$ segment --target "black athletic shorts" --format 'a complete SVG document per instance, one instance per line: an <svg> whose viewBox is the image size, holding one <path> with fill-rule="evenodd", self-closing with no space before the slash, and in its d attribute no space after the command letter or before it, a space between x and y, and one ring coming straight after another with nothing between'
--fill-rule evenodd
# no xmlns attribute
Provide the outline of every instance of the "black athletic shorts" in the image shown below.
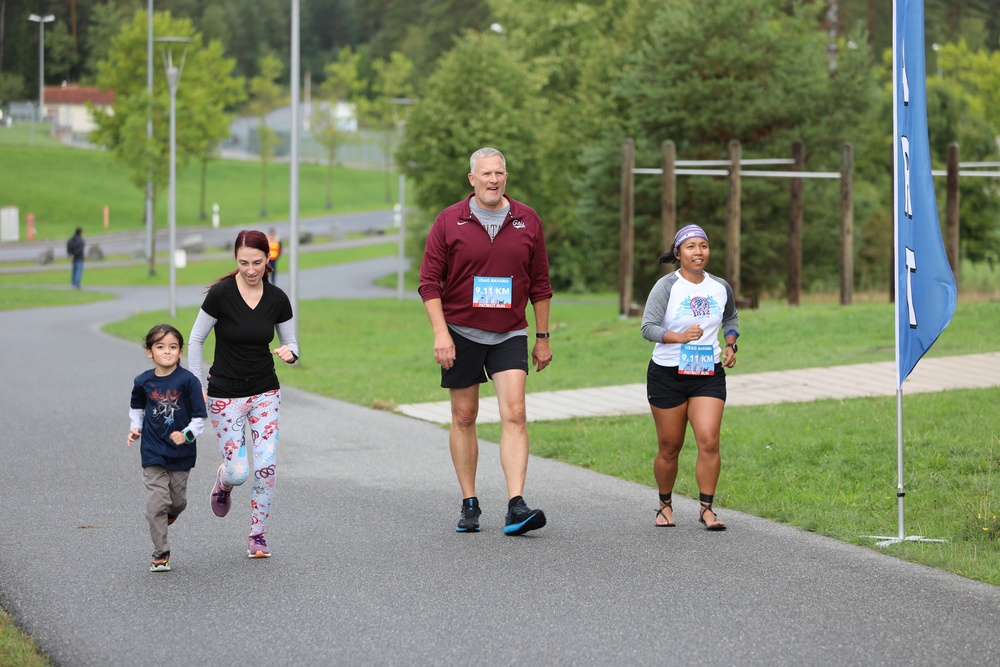
<svg viewBox="0 0 1000 667"><path fill-rule="evenodd" d="M681 405L692 397L714 397L725 401L727 397L725 372L721 363L715 363L714 375L679 375L677 366L669 367L660 366L651 360L647 370L647 397L650 405L657 408L668 409Z"/></svg>
<svg viewBox="0 0 1000 667"><path fill-rule="evenodd" d="M465 388L484 383L497 372L518 369L528 372L527 336L517 335L495 345L486 345L470 340L452 330L450 331L456 350L456 358L452 367L441 371L441 384L443 388L456 389Z"/></svg>

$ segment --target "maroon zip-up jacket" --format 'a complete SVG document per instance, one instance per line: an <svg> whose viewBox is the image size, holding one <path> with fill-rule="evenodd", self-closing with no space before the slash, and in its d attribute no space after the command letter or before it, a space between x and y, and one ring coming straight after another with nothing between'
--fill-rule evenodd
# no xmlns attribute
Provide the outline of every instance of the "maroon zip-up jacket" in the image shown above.
<svg viewBox="0 0 1000 667"><path fill-rule="evenodd" d="M423 301L440 298L446 323L504 333L528 327L525 315L527 304L552 298L547 255L541 221L534 209L505 195L511 207L508 215L492 243L487 232L471 212L469 201L473 195L444 209L437 217L428 235L424 255L421 263L419 292ZM488 277L508 277L512 279L511 308L486 308L472 307L475 276Z"/></svg>

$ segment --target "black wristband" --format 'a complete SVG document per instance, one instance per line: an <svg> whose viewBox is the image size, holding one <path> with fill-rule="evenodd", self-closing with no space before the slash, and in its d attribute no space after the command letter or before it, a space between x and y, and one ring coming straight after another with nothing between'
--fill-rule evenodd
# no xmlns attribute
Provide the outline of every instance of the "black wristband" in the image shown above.
<svg viewBox="0 0 1000 667"><path fill-rule="evenodd" d="M541 339L547 339L551 336L550 335L547 331L546 333L536 333L536 338Z"/></svg>

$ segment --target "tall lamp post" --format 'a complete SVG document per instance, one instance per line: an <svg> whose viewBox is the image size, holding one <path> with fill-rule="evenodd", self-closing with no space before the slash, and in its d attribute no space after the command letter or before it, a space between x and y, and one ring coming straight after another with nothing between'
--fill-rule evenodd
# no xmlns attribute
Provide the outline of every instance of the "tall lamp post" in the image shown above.
<svg viewBox="0 0 1000 667"><path fill-rule="evenodd" d="M300 192L299 149L300 108L299 104L300 90L299 86L300 68L300 0L291 0L290 94L291 127L290 184L290 212L289 295L294 314L298 313L299 287L299 196ZM295 336L299 335L296 329Z"/></svg>
<svg viewBox="0 0 1000 667"><path fill-rule="evenodd" d="M404 279L406 266L405 253L405 175L401 166L398 177L398 202L395 207L394 220L394 225L398 230L397 267L397 300L402 301L404 297ZM402 108L411 106L415 101L411 98L393 98L390 102L396 129L401 139L403 134L407 117Z"/></svg>
<svg viewBox="0 0 1000 667"><path fill-rule="evenodd" d="M168 210L169 240L169 310L171 318L177 316L176 300L176 95L187 52L191 39L180 37L163 37L154 40L161 44L163 58L170 95L170 129L169 142L170 146ZM175 48L181 52L179 67L174 62L174 52Z"/></svg>
<svg viewBox="0 0 1000 667"><path fill-rule="evenodd" d="M154 193L152 159L150 157L147 176L145 199L146 236L146 258L149 263L149 275L155 275L155 253L154 230L155 224L153 206L153 191ZM148 0L147 19L147 93L148 97L147 112L147 141L152 145L153 137L152 108L153 90L153 0Z"/></svg>
<svg viewBox="0 0 1000 667"><path fill-rule="evenodd" d="M44 120L44 24L55 20L54 15L49 15L41 16L34 14L30 14L27 20L39 23L39 30L40 34L39 43L39 102L38 111L39 121Z"/></svg>

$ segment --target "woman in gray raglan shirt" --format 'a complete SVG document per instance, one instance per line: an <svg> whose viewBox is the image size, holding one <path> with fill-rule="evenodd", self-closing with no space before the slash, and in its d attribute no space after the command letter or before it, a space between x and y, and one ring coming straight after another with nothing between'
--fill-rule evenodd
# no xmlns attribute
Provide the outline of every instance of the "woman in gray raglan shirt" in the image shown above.
<svg viewBox="0 0 1000 667"><path fill-rule="evenodd" d="M738 319L733 291L726 281L705 271L710 252L707 234L698 225L688 225L677 232L671 251L662 257L660 262L679 261L680 269L661 278L654 286L647 300L642 322L642 336L656 343L647 372L647 394L657 433L658 452L654 460L654 475L658 487L660 503L655 526L670 527L675 525L672 504L672 492L678 471L678 458L683 445L688 423L692 426L698 450L695 472L700 498L700 522L710 531L726 530L726 524L719 520L712 506L721 468L720 443L721 422L726 398L725 368L732 368L736 361L738 330ZM718 338L721 330L726 345L720 348Z"/></svg>

